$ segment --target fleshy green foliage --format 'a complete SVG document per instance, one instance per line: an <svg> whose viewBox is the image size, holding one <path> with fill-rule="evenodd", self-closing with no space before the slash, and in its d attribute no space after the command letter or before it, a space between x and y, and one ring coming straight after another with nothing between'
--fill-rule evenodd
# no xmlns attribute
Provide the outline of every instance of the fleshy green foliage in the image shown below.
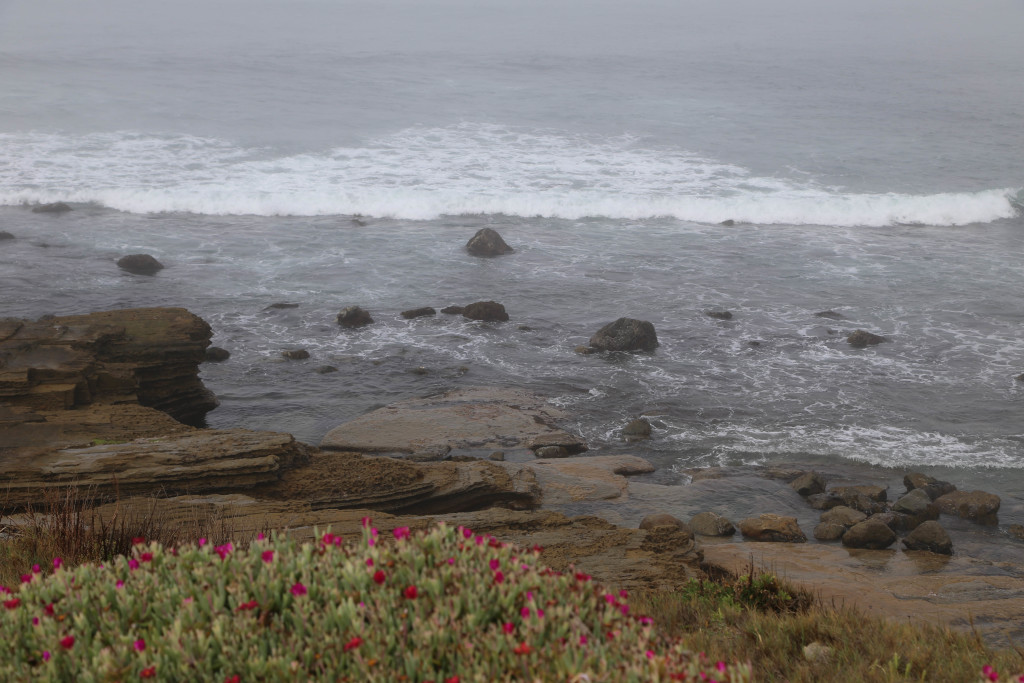
<svg viewBox="0 0 1024 683"><path fill-rule="evenodd" d="M795 612L807 609L813 602L811 596L801 591L787 591L774 574L753 572L736 578L716 580L691 580L678 592L681 598L699 601L708 606L717 607L745 608L773 612Z"/></svg>
<svg viewBox="0 0 1024 683"><path fill-rule="evenodd" d="M128 681L133 679L240 681L264 680L397 681L749 681L749 666L710 661L657 634L648 618L630 615L625 593L611 593L582 574L560 574L544 568L535 553L443 525L415 537L405 529L395 530L395 543L377 543L376 530L366 529L363 537L347 544L328 533L316 544L301 544L283 537L254 541L245 551L226 545L191 544L172 549L139 540L130 557L120 556L105 566L90 564L25 576L21 585L4 596L0 617L0 680Z"/></svg>

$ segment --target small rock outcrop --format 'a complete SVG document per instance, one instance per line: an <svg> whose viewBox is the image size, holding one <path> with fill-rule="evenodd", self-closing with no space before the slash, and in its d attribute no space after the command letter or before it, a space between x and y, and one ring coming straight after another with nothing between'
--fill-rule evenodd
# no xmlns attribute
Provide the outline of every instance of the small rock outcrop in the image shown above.
<svg viewBox="0 0 1024 683"><path fill-rule="evenodd" d="M690 520L689 525L693 532L700 535L715 537L720 537L733 536L736 532L735 526L726 518L713 512L702 512L697 514Z"/></svg>
<svg viewBox="0 0 1024 683"><path fill-rule="evenodd" d="M509 316L502 304L492 301L481 301L469 304L463 308L462 313L463 317L468 319L489 322L504 322L509 320Z"/></svg>
<svg viewBox="0 0 1024 683"><path fill-rule="evenodd" d="M706 310L704 313L707 316L714 319L723 320L730 320L733 318L733 314L729 311Z"/></svg>
<svg viewBox="0 0 1024 683"><path fill-rule="evenodd" d="M925 490L915 489L903 496L893 504L893 512L904 517L899 521L904 528L913 529L925 521L938 519L940 511L938 505L934 503Z"/></svg>
<svg viewBox="0 0 1024 683"><path fill-rule="evenodd" d="M902 542L907 550L922 550L940 554L951 555L953 546L952 541L945 529L937 521L925 521L912 531Z"/></svg>
<svg viewBox="0 0 1024 683"><path fill-rule="evenodd" d="M935 502L942 513L954 515L983 524L996 524L998 511L1001 503L999 496L982 491L954 491L938 498Z"/></svg>
<svg viewBox="0 0 1024 683"><path fill-rule="evenodd" d="M638 418L628 423L622 430L622 435L628 440L646 439L651 436L652 430L650 422L643 418Z"/></svg>
<svg viewBox="0 0 1024 683"><path fill-rule="evenodd" d="M589 346L600 351L653 351L659 344L653 324L649 322L623 317L602 327L590 339Z"/></svg>
<svg viewBox="0 0 1024 683"><path fill-rule="evenodd" d="M0 231L0 241L12 240L15 239L15 236L9 232L5 231Z"/></svg>
<svg viewBox="0 0 1024 683"><path fill-rule="evenodd" d="M758 516L742 520L739 524L739 528L743 537L753 541L770 542L788 542L801 543L807 540L805 535L798 525L796 518L777 515L769 513L765 513Z"/></svg>
<svg viewBox="0 0 1024 683"><path fill-rule="evenodd" d="M549 445L547 446L542 446L535 449L535 456L538 458L565 458L570 456L571 454L568 449L562 446L554 445Z"/></svg>
<svg viewBox="0 0 1024 683"><path fill-rule="evenodd" d="M213 347L211 346L205 350L204 362L221 362L230 358L230 352L220 347Z"/></svg>
<svg viewBox="0 0 1024 683"><path fill-rule="evenodd" d="M908 493L916 489L923 490L929 497L933 501L941 496L956 490L956 486L948 482L942 481L921 473L908 473L904 478L904 484Z"/></svg>
<svg viewBox="0 0 1024 683"><path fill-rule="evenodd" d="M285 302L276 302L278 303L273 303L264 308L265 311L276 310L282 310L298 308L301 305L297 303Z"/></svg>
<svg viewBox="0 0 1024 683"><path fill-rule="evenodd" d="M672 527L684 530L690 533L690 527L685 523L672 515L665 513L656 513L644 517L639 524L639 529L648 530L662 526Z"/></svg>
<svg viewBox="0 0 1024 683"><path fill-rule="evenodd" d="M74 210L69 205L63 202L57 202L53 203L41 204L32 208L32 213L43 213L58 214L68 212Z"/></svg>
<svg viewBox="0 0 1024 683"><path fill-rule="evenodd" d="M831 492L825 492L823 493L813 494L807 497L807 502L813 509L820 510L828 510L840 506L845 505L843 498Z"/></svg>
<svg viewBox="0 0 1024 683"><path fill-rule="evenodd" d="M466 249L469 254L480 257L494 257L509 253L513 253L514 249L509 246L502 238L498 232L490 228L483 228L476 233L466 244Z"/></svg>
<svg viewBox="0 0 1024 683"><path fill-rule="evenodd" d="M835 541L840 540L847 531L847 527L839 524L822 522L816 525L812 533L815 539L821 541Z"/></svg>
<svg viewBox="0 0 1024 683"><path fill-rule="evenodd" d="M285 350L280 354L285 358L291 360L301 360L308 359L310 355L307 349L297 349Z"/></svg>
<svg viewBox="0 0 1024 683"><path fill-rule="evenodd" d="M329 365L319 366L313 371L319 374L328 374L340 371L337 367Z"/></svg>
<svg viewBox="0 0 1024 683"><path fill-rule="evenodd" d="M821 516L821 522L827 524L836 524L848 528L866 520L868 516L864 513L846 506L839 506L826 511Z"/></svg>
<svg viewBox="0 0 1024 683"><path fill-rule="evenodd" d="M847 343L856 348L863 348L871 345L875 345L888 341L885 337L862 330L858 329L847 337Z"/></svg>
<svg viewBox="0 0 1024 683"><path fill-rule="evenodd" d="M369 312L358 306L345 307L346 308L339 312L336 319L338 324L344 327L351 328L359 328L373 323L374 321Z"/></svg>
<svg viewBox="0 0 1024 683"><path fill-rule="evenodd" d="M842 538L843 545L847 547L869 549L884 549L892 545L896 540L896 535L887 525L880 521L870 519L854 525L848 529Z"/></svg>
<svg viewBox="0 0 1024 683"><path fill-rule="evenodd" d="M827 310L814 313L814 317L818 317L823 318L834 320L842 320L846 317L837 312L831 310Z"/></svg>
<svg viewBox="0 0 1024 683"><path fill-rule="evenodd" d="M117 261L117 266L122 269L134 274L145 275L153 275L165 267L157 259L148 254L135 254L125 256Z"/></svg>
<svg viewBox="0 0 1024 683"><path fill-rule="evenodd" d="M791 483L791 487L800 495L805 497L825 492L826 483L824 477L820 474L816 472L807 472L799 477Z"/></svg>
<svg viewBox="0 0 1024 683"><path fill-rule="evenodd" d="M463 306L452 305L442 308L440 312L443 314L454 315L460 315L465 311Z"/></svg>
<svg viewBox="0 0 1024 683"><path fill-rule="evenodd" d="M420 317L436 315L437 311L431 307L422 307L420 308L407 310L401 312L401 316L406 319L412 319Z"/></svg>

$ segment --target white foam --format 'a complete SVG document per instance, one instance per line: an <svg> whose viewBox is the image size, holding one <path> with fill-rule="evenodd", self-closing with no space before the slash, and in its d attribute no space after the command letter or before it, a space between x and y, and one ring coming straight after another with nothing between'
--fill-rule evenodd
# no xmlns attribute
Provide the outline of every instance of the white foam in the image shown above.
<svg viewBox="0 0 1024 683"><path fill-rule="evenodd" d="M548 132L523 132L492 125L463 124L441 128L412 128L353 147L285 156L268 149L239 147L222 140L184 136L161 136L122 132L76 136L42 133L0 135L0 205L62 201L89 202L133 213L182 212L213 215L366 215L416 220L433 219L443 215L498 214L576 219L592 216L634 220L657 217L712 223L728 219L763 224L807 224L845 226L881 226L895 224L960 225L1014 217L1016 188L925 195L848 193L806 181L753 176L744 168L697 156L681 149L651 147L631 136L598 138Z"/></svg>

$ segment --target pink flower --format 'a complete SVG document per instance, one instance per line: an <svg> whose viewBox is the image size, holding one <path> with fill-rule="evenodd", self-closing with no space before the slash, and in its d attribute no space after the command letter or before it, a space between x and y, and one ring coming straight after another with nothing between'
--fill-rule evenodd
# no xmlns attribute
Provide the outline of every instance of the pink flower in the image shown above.
<svg viewBox="0 0 1024 683"><path fill-rule="evenodd" d="M476 545L478 546L483 545L483 544L485 540L483 536L475 536L474 540Z"/></svg>
<svg viewBox="0 0 1024 683"><path fill-rule="evenodd" d="M141 545L146 543L146 539L143 537L134 537L132 540L132 544L135 545Z"/></svg>
<svg viewBox="0 0 1024 683"><path fill-rule="evenodd" d="M151 562L153 558L153 553L149 552L145 552L140 555L141 562Z"/></svg>
<svg viewBox="0 0 1024 683"><path fill-rule="evenodd" d="M619 605L620 612L624 615L628 615L629 613L629 609L628 605Z"/></svg>
<svg viewBox="0 0 1024 683"><path fill-rule="evenodd" d="M494 583L498 584L502 584L505 580L505 576L502 571L498 571L494 573L493 579Z"/></svg>
<svg viewBox="0 0 1024 683"><path fill-rule="evenodd" d="M51 653L49 651L45 651L42 653L42 657L44 661L49 661L51 657Z"/></svg>
<svg viewBox="0 0 1024 683"><path fill-rule="evenodd" d="M579 645L584 645L588 643L588 639L586 635L581 635L579 641Z"/></svg>
<svg viewBox="0 0 1024 683"><path fill-rule="evenodd" d="M30 583L33 579L33 575L31 574L25 574L21 575L21 582L24 583Z"/></svg>
<svg viewBox="0 0 1024 683"><path fill-rule="evenodd" d="M332 545L335 538L334 534L328 532L324 533L321 539L321 542L326 545Z"/></svg>
<svg viewBox="0 0 1024 683"><path fill-rule="evenodd" d="M520 611L521 617L525 619L529 618L531 613L531 610L527 607L522 607Z"/></svg>
<svg viewBox="0 0 1024 683"><path fill-rule="evenodd" d="M224 683L240 683L241 680L239 674L234 674L236 675L229 676L224 679Z"/></svg>
<svg viewBox="0 0 1024 683"><path fill-rule="evenodd" d="M716 669L720 672L725 672L727 667L726 663L723 661L718 661L716 664Z"/></svg>
<svg viewBox="0 0 1024 683"><path fill-rule="evenodd" d="M544 610L542 609L537 609L537 615L539 619L543 619L545 615Z"/></svg>
<svg viewBox="0 0 1024 683"><path fill-rule="evenodd" d="M497 570L500 566L500 562L499 560L495 558L490 560L489 565L492 571Z"/></svg>
<svg viewBox="0 0 1024 683"><path fill-rule="evenodd" d="M406 526L395 528L392 532L396 540L401 540L410 538L410 528Z"/></svg>
<svg viewBox="0 0 1024 683"><path fill-rule="evenodd" d="M4 607L9 610L15 609L19 606L21 602L19 598L13 598L3 602Z"/></svg>
<svg viewBox="0 0 1024 683"><path fill-rule="evenodd" d="M236 612L239 611L246 611L250 610L255 609L259 606L257 600L252 600L241 604L236 608Z"/></svg>
<svg viewBox="0 0 1024 683"><path fill-rule="evenodd" d="M453 557L449 557L447 561L449 565L454 565L456 561L457 560Z"/></svg>
<svg viewBox="0 0 1024 683"><path fill-rule="evenodd" d="M223 561L233 550L233 546L229 541L228 543L215 547L215 551Z"/></svg>
<svg viewBox="0 0 1024 683"><path fill-rule="evenodd" d="M624 599L628 597L628 591L624 589L619 591L619 597L624 598Z"/></svg>
<svg viewBox="0 0 1024 683"><path fill-rule="evenodd" d="M68 635L61 639L60 642L61 646L65 649L70 649L75 645L75 639L72 635Z"/></svg>
<svg viewBox="0 0 1024 683"><path fill-rule="evenodd" d="M418 595L418 591L416 586L410 584L403 592L404 597L408 599L416 599Z"/></svg>
<svg viewBox="0 0 1024 683"><path fill-rule="evenodd" d="M39 574L41 573L41 569L39 564L34 564L32 568L32 572L35 574Z"/></svg>
<svg viewBox="0 0 1024 683"><path fill-rule="evenodd" d="M654 651L650 650L647 650L645 654L648 659L653 659L655 655Z"/></svg>
<svg viewBox="0 0 1024 683"><path fill-rule="evenodd" d="M139 568L140 564L136 559L133 558L129 560L129 568L133 571Z"/></svg>
<svg viewBox="0 0 1024 683"><path fill-rule="evenodd" d="M464 538L467 539L471 538L473 536L473 532L469 529L468 528L460 527L461 530Z"/></svg>
<svg viewBox="0 0 1024 683"><path fill-rule="evenodd" d="M653 618L646 616L642 616L638 618L642 626L648 626L653 624Z"/></svg>
<svg viewBox="0 0 1024 683"><path fill-rule="evenodd" d="M124 581L122 580L118 580L115 584L117 589L123 588L124 584Z"/></svg>
<svg viewBox="0 0 1024 683"><path fill-rule="evenodd" d="M208 542L206 538L202 538L198 539L198 545L200 548L204 547L207 543Z"/></svg>
<svg viewBox="0 0 1024 683"><path fill-rule="evenodd" d="M274 550L266 550L261 553L262 562L266 563L271 563L274 558Z"/></svg>
<svg viewBox="0 0 1024 683"><path fill-rule="evenodd" d="M33 626L38 626L40 622L39 618L37 617L33 617L32 622Z"/></svg>
<svg viewBox="0 0 1024 683"><path fill-rule="evenodd" d="M135 650L141 652L146 649L146 645L145 640L141 638L133 642L133 646Z"/></svg>
<svg viewBox="0 0 1024 683"><path fill-rule="evenodd" d="M373 567L374 565L374 560L371 558L367 558L366 561L366 566L369 567Z"/></svg>
<svg viewBox="0 0 1024 683"><path fill-rule="evenodd" d="M364 642L363 639L357 636L353 636L343 647L343 650L346 652L350 651L360 646Z"/></svg>
<svg viewBox="0 0 1024 683"><path fill-rule="evenodd" d="M53 564L54 570L56 570L60 569L63 563L62 558L56 556L53 560Z"/></svg>
<svg viewBox="0 0 1024 683"><path fill-rule="evenodd" d="M257 535L257 540L264 540L265 538L265 534L261 532L260 531Z"/></svg>
<svg viewBox="0 0 1024 683"><path fill-rule="evenodd" d="M513 632L515 628L514 624L510 622L503 623L503 629L504 633L509 634Z"/></svg>
<svg viewBox="0 0 1024 683"><path fill-rule="evenodd" d="M54 607L53 603L49 603L44 607L44 611L47 616L53 616L54 614Z"/></svg>
<svg viewBox="0 0 1024 683"><path fill-rule="evenodd" d="M306 595L308 591L306 587L302 583L298 582L291 587L290 591L293 595L298 596Z"/></svg>
<svg viewBox="0 0 1024 683"><path fill-rule="evenodd" d="M373 581L379 585L384 583L386 579L386 574L382 570L378 570L374 573L373 577Z"/></svg>
<svg viewBox="0 0 1024 683"><path fill-rule="evenodd" d="M365 516L361 518L361 523L363 528L366 528L370 526L371 522L372 521L370 517Z"/></svg>
<svg viewBox="0 0 1024 683"><path fill-rule="evenodd" d="M8 588L4 586L0 585L0 594L9 594L13 592Z"/></svg>

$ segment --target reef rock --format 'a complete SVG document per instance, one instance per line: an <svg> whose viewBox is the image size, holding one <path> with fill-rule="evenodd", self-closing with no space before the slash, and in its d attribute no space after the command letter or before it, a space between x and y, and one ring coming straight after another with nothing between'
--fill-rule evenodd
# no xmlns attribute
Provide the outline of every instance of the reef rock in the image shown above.
<svg viewBox="0 0 1024 683"><path fill-rule="evenodd" d="M589 346L595 349L603 351L653 351L659 344L653 324L649 322L628 318L621 318L602 327L590 339Z"/></svg>
<svg viewBox="0 0 1024 683"><path fill-rule="evenodd" d="M515 252L502 238L498 232L490 228L483 228L476 233L466 244L466 251L472 255L482 257L492 257Z"/></svg>
<svg viewBox="0 0 1024 683"><path fill-rule="evenodd" d="M125 256L117 261L117 266L122 269L135 274L146 275L153 275L165 267L156 258L148 254L135 254Z"/></svg>

